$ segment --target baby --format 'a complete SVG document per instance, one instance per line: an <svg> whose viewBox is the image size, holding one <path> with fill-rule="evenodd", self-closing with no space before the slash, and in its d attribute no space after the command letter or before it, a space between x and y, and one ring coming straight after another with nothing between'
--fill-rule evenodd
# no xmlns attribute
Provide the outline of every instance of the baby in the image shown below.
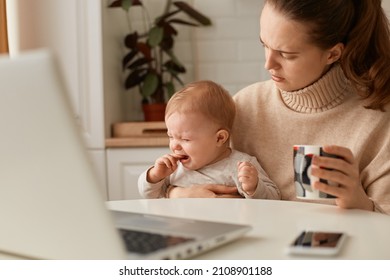
<svg viewBox="0 0 390 280"><path fill-rule="evenodd" d="M279 198L279 190L261 167L256 158L244 153L231 149L229 145L230 135L235 115L235 104L230 94L221 86L211 81L199 81L189 84L172 96L167 105L165 116L170 149L172 153L164 155L156 160L154 165L140 175L138 182L139 193L145 198L168 198L171 189L175 187L189 187L193 185L212 184L221 184L237 188L237 192L244 198L265 198L274 199Z"/></svg>

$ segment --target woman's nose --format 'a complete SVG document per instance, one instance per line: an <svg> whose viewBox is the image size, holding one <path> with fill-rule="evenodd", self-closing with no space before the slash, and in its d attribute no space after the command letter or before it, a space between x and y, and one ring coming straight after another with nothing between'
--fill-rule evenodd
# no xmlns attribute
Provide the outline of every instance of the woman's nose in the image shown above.
<svg viewBox="0 0 390 280"><path fill-rule="evenodd" d="M275 58L275 52L271 50L267 50L265 54L265 62L264 67L267 71L268 70L274 69L278 67L278 64Z"/></svg>

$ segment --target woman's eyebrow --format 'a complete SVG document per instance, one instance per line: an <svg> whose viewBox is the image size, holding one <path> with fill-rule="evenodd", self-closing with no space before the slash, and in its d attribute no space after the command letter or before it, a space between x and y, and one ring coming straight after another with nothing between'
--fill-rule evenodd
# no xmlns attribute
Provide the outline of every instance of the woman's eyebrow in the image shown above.
<svg viewBox="0 0 390 280"><path fill-rule="evenodd" d="M281 53L288 54L299 54L299 52L292 52L276 49L273 50L277 51ZM265 47L266 45L262 39L261 38L260 36L259 39L262 45L263 44Z"/></svg>

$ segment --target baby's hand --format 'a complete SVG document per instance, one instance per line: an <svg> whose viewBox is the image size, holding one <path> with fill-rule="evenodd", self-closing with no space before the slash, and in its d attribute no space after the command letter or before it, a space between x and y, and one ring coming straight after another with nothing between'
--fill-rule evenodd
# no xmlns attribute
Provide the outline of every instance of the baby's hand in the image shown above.
<svg viewBox="0 0 390 280"><path fill-rule="evenodd" d="M149 170L147 174L147 181L150 183L156 183L162 180L173 173L177 168L177 163L182 157L182 156L174 154L166 154L156 160L154 166L150 169Z"/></svg>
<svg viewBox="0 0 390 280"><path fill-rule="evenodd" d="M241 184L242 188L247 195L252 195L256 190L258 182L258 172L257 170L251 163L247 162L239 162L237 166L238 166L238 179Z"/></svg>

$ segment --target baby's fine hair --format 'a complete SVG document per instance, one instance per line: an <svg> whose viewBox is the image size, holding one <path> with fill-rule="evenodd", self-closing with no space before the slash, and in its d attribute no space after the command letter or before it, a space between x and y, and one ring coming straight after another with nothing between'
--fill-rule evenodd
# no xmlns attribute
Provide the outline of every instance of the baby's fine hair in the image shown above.
<svg viewBox="0 0 390 280"><path fill-rule="evenodd" d="M233 99L229 92L220 85L210 80L202 80L187 84L184 88L174 94L170 99L167 104L165 115L165 120L172 114L176 112L181 113L199 112L212 121L220 126L220 129L225 129L230 132L232 128L236 111Z"/></svg>

